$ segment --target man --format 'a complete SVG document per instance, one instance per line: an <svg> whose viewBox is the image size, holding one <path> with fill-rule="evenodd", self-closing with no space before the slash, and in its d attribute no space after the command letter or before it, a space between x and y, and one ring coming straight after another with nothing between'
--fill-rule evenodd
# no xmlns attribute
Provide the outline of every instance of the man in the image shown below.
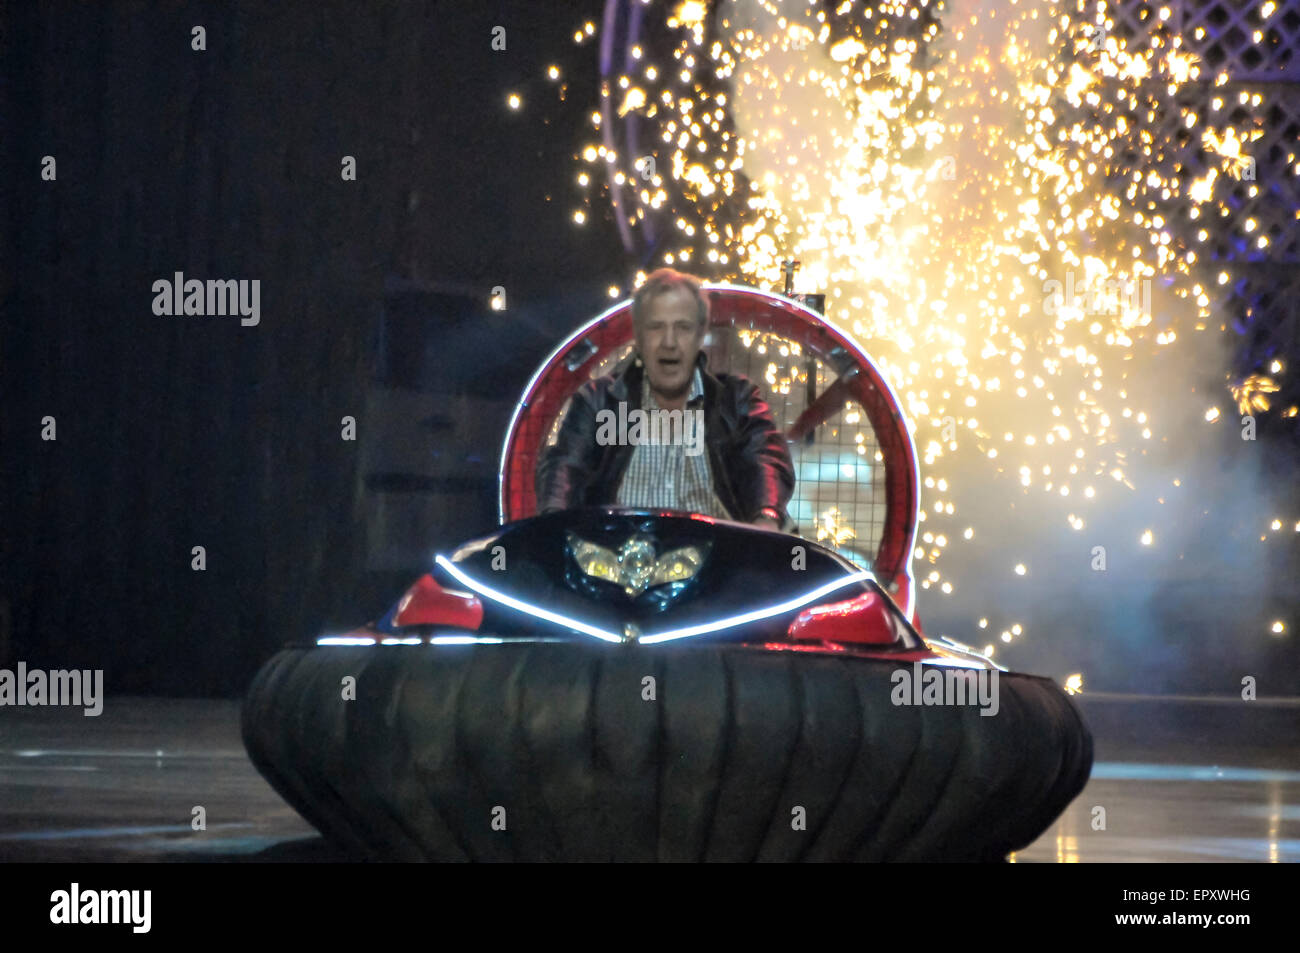
<svg viewBox="0 0 1300 953"><path fill-rule="evenodd" d="M794 488L794 470L785 439L757 388L742 376L708 373L703 348L709 305L697 278L665 268L651 274L632 299L635 357L610 376L584 384L573 397L554 444L543 449L535 476L539 513L587 505L680 509L776 529L788 522L786 507ZM639 410L643 419L677 420L681 439L654 440L656 429L621 426ZM695 428L702 424L702 446Z"/></svg>

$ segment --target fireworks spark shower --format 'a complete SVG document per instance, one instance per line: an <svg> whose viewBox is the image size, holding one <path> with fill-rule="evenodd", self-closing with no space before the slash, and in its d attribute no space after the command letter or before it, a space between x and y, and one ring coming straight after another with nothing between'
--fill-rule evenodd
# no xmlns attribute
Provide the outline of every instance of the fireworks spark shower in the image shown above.
<svg viewBox="0 0 1300 953"><path fill-rule="evenodd" d="M1250 144L1263 135L1258 122L1233 113L1233 105L1259 106L1261 93L1243 90L1204 97L1193 92L1227 85L1227 73L1211 74L1170 26L1170 7L1147 6L1142 32L1125 36L1105 3L785 3L745 0L725 3L630 4L641 38L620 52L594 22L575 31L576 43L599 43L607 78L591 120L598 136L580 153L581 221L609 202L628 247L646 269L668 263L760 285L773 283L785 258L801 261L800 286L828 294L827 314L866 345L901 393L915 426L927 497L917 555L921 585L949 595L963 586L942 572L945 549L1007 527L972 504L995 486L1033 536L1055 527L1084 536L1102 513L1136 520L1127 543L1150 554L1169 536L1162 524L1187 494L1178 446L1190 427L1230 426L1232 413L1295 412L1269 406L1285 363L1208 393L1199 375L1224 361L1216 293L1233 278L1203 247L1212 230L1265 249L1277 238L1252 218L1228 217L1230 189L1251 176ZM1036 567L1013 552L988 571L1024 578ZM1007 643L1020 636L1020 621L1002 618L993 625ZM1260 525L1294 523L1296 514L1259 512ZM991 609L973 600L983 630Z"/></svg>

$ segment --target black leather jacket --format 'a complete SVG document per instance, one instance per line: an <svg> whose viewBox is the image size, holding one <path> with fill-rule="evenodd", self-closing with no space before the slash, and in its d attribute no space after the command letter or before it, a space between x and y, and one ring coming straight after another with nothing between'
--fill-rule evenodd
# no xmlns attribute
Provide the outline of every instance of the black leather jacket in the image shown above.
<svg viewBox="0 0 1300 953"><path fill-rule="evenodd" d="M702 351L698 359L704 394L705 442L716 496L737 521L752 522L766 506L781 514L783 526L789 523L785 508L794 491L794 468L784 435L774 424L769 407L756 386L741 376L708 373L705 369L706 357ZM560 427L555 445L543 448L535 471L538 514L585 505L613 505L634 449L633 445L599 445L596 439L598 411L606 408L618 414L618 403L626 401L629 410L640 407L643 367L631 360L613 375L587 382L574 395Z"/></svg>

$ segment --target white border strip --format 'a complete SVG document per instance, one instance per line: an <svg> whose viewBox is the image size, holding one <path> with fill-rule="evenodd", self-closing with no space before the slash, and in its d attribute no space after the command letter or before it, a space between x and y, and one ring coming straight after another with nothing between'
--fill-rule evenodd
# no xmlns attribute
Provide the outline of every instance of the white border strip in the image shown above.
<svg viewBox="0 0 1300 953"><path fill-rule="evenodd" d="M437 563L462 584L481 595L537 618L587 634L606 641L620 643L624 641L620 635L527 603L510 596L481 583L466 574L443 555L439 554L435 558Z"/></svg>
<svg viewBox="0 0 1300 953"><path fill-rule="evenodd" d="M839 589L874 577L869 571L863 570L825 584L804 595L780 604L703 624L642 636L635 641L643 644L653 644L718 631L792 611ZM621 635L539 607L501 592L474 579L439 553L435 558L436 562L459 582L476 593L537 618L610 642L621 643L625 641Z"/></svg>
<svg viewBox="0 0 1300 953"><path fill-rule="evenodd" d="M638 641L644 644L652 644L712 632L781 614L797 609L825 595L851 584L875 577L869 571L863 570L826 584L803 596L781 604L708 623L641 637Z"/></svg>

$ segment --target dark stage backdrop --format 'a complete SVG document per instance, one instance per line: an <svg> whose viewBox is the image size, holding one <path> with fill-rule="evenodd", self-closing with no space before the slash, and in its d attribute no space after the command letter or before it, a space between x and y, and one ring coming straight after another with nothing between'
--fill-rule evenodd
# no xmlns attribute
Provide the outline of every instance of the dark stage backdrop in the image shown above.
<svg viewBox="0 0 1300 953"><path fill-rule="evenodd" d="M375 618L427 564L431 551L494 525L497 451L507 417L531 370L566 331L607 305L610 285L628 288L631 268L606 209L592 208L582 228L570 216L581 200L574 150L591 139L590 111L598 101L597 44L573 45L575 26L600 19L603 2L368 0L234 3L0 2L0 667L104 668L109 692L236 695L279 644ZM1261 638L1254 618L1294 618L1297 570L1293 548L1246 593L1225 584L1216 567L1241 551L1212 534L1195 569L1163 580L1124 579L1091 596L1072 584L1019 590L1010 618L1033 618L1035 634L1009 663L1034 672L1086 671L1091 688L1215 691L1222 673L1267 671L1278 692L1298 681L1294 642ZM244 327L239 316L156 315L154 282L185 278L259 282L259 323ZM920 608L930 632L976 639L969 599L928 603ZM1291 520L1296 455L1289 449L1264 476L1282 517ZM1261 440L1294 441L1294 420L1275 421L1288 431ZM489 308L493 288L505 290L505 310ZM1212 369L1205 384L1223 396L1221 372ZM493 50L494 27L505 28L505 50ZM355 158L355 180L343 179L344 157ZM203 26L205 50L194 50L194 27ZM355 440L344 440L345 417L355 419ZM206 569L191 568L201 545Z"/></svg>
<svg viewBox="0 0 1300 953"><path fill-rule="evenodd" d="M495 521L496 455L509 410L534 366L562 332L602 307L624 264L608 220L574 228L573 150L587 115L544 79L547 64L563 56L567 81L587 98L595 83L594 49L575 56L570 34L583 5L558 16L547 4L462 3L6 4L0 11L4 216L0 436L0 665L104 668L108 692L235 694L280 642L373 618L419 570L432 547L489 528ZM157 316L153 283L184 278L260 281L260 321L246 327L239 316ZM488 310L491 288L506 289L506 311ZM491 49L496 25L507 27L505 52ZM517 113L503 105L512 88L526 99ZM356 181L341 177L345 155L356 158ZM192 49L194 26L204 26L206 50ZM345 440L343 417L355 417L357 440ZM204 547L206 569L193 569L196 546ZM41 177L53 156L55 179Z"/></svg>

